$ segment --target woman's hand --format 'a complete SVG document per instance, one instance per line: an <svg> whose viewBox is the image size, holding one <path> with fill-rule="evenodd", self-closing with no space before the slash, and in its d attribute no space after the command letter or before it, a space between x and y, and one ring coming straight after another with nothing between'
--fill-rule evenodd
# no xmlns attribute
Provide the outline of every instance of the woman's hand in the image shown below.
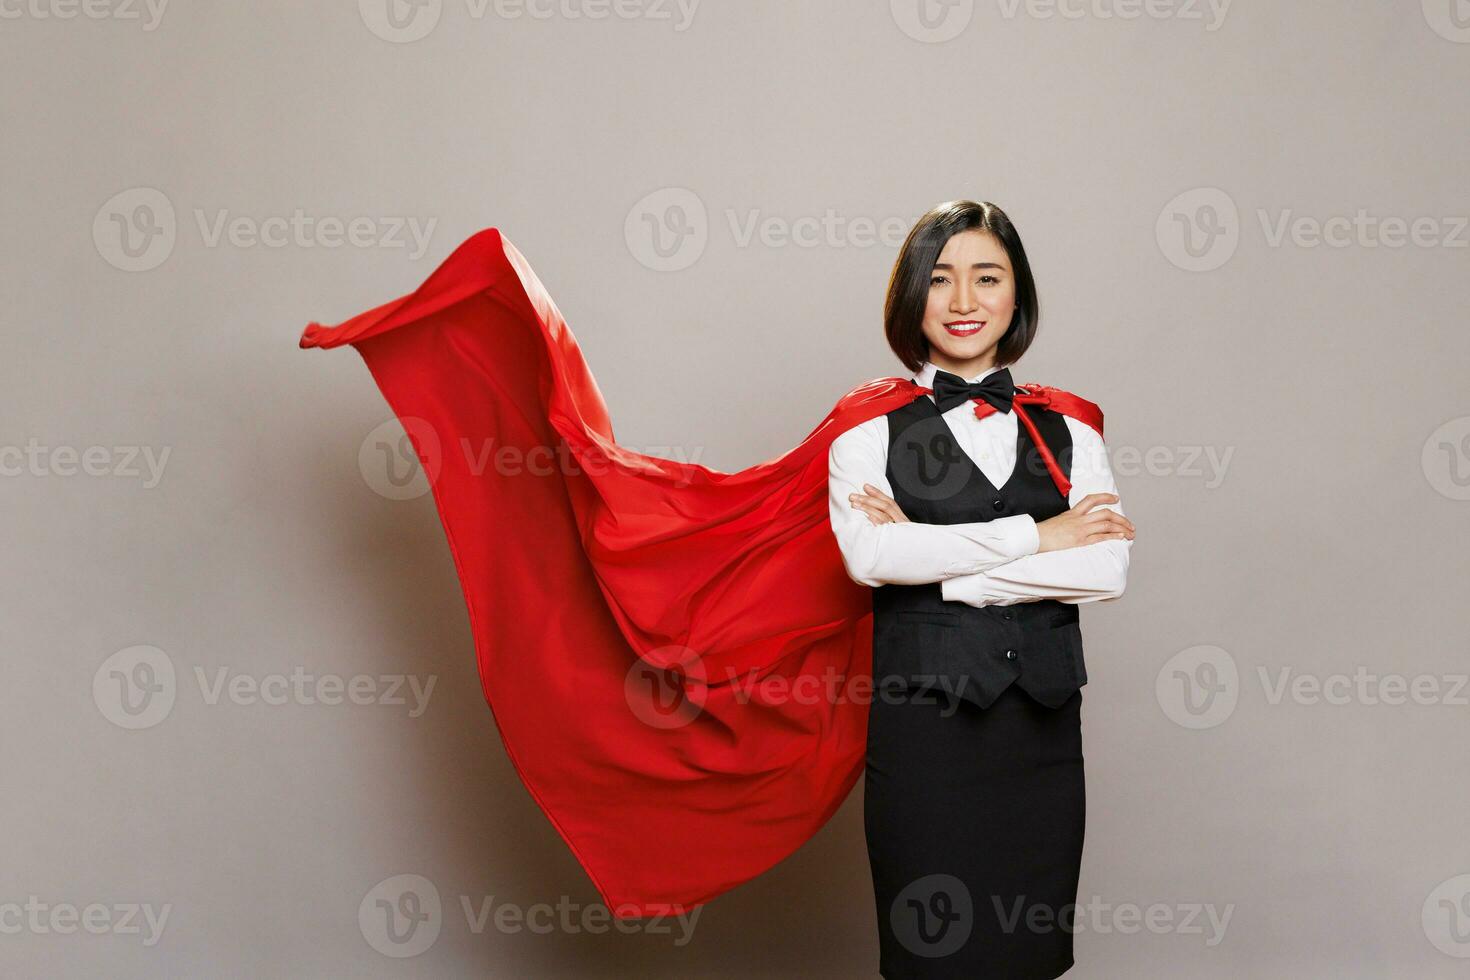
<svg viewBox="0 0 1470 980"><path fill-rule="evenodd" d="M1102 541L1121 539L1133 540L1134 536L1134 524L1124 516L1100 505L1119 501L1115 494L1094 493L1086 496L1070 509L1050 519L1037 523L1040 545L1038 553L1077 547Z"/></svg>
<svg viewBox="0 0 1470 980"><path fill-rule="evenodd" d="M902 523L909 522L894 499L888 496L872 485L864 483L865 494L850 494L850 500L853 507L863 510L873 525L880 525L886 523Z"/></svg>

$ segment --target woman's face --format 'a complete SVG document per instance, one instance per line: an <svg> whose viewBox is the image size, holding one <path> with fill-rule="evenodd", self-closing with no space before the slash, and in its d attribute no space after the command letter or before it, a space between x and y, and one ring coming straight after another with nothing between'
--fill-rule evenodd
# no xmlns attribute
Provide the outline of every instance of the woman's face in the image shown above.
<svg viewBox="0 0 1470 980"><path fill-rule="evenodd" d="M1011 324L1016 305L1014 277L1007 254L998 240L986 231L973 229L953 235L945 244L932 271L929 297L922 328L930 349L929 359L938 367L967 379L994 365L997 346Z"/></svg>

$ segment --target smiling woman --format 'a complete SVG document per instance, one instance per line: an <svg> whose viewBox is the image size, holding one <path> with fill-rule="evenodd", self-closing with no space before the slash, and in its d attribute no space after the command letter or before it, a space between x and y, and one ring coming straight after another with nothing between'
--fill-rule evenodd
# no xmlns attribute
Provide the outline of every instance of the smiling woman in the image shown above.
<svg viewBox="0 0 1470 980"><path fill-rule="evenodd" d="M1072 923L1084 833L1085 797L1080 728L1081 687L1087 683L1077 605L1118 598L1124 591L1133 526L1122 513L1101 437L1101 412L1092 404L1057 391L1043 404L1013 382L1007 365L1023 356L1038 326L1036 292L1019 235L996 206L959 200L926 213L907 238L890 280L885 326L887 341L925 395L846 430L829 449L829 517L851 578L873 589L875 698L867 732L864 814L884 977L1057 977L1073 964Z"/></svg>
<svg viewBox="0 0 1470 980"><path fill-rule="evenodd" d="M798 446L769 461L732 473L631 451L615 442L607 407L570 329L524 256L493 227L463 242L416 291L333 326L309 323L302 347L356 347L407 433L428 478L466 599L483 690L514 768L619 919L686 912L775 865L812 836L838 808L863 771L872 683L874 597L892 593L866 588L848 575L855 559L881 582L898 566L929 583L937 554L951 573L991 571L1062 532L1037 533L1017 512L1011 538L984 561L970 555L999 523L968 531L947 520L886 525L858 535L828 507L833 442L851 431L861 446L897 409L933 414L928 388L900 376L876 379L852 388ZM1101 431L1097 406L1051 387L1025 386L1013 401L1036 409L1036 425L1060 452L1070 429L1056 421L1065 414ZM1069 484L1058 462L1037 456L1033 475L1005 486L1010 501L1056 500ZM984 614L962 602L942 610L913 603L905 611L935 615L918 627L935 632ZM551 467L487 465L475 448L489 446L566 463ZM1046 698L1063 690L1064 680L1029 667L1031 689ZM966 647L958 640L924 649L961 656ZM909 517L924 519L922 507L903 498Z"/></svg>

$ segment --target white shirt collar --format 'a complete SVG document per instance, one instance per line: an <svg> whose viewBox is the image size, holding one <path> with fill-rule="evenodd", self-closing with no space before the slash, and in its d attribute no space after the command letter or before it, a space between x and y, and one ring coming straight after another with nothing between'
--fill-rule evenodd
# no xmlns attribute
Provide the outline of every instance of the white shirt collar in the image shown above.
<svg viewBox="0 0 1470 980"><path fill-rule="evenodd" d="M913 381L921 387L932 388L935 372L939 369L930 361L925 361L920 370L913 377ZM974 383L995 372L1001 370L1001 366L994 366L972 377L964 379L970 383Z"/></svg>

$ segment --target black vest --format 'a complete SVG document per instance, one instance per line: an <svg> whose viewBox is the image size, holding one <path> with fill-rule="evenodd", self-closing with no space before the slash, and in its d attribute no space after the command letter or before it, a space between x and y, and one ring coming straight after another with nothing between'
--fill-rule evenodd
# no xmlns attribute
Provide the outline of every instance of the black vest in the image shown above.
<svg viewBox="0 0 1470 980"><path fill-rule="evenodd" d="M940 696L958 696L986 708L1013 682L1044 706L1058 707L1087 682L1077 605L1050 599L983 607L942 600L940 582L913 585L887 584L874 588L873 674L880 698L884 689L933 689ZM1052 480L1024 423L1018 421L1017 464L1006 484L998 490L962 450L931 398L922 395L887 414L889 439L886 474L896 502L910 521L935 524L968 523L1027 513L1040 523L1067 510L1069 505ZM1029 405L1026 409L1065 475L1071 472L1072 439L1062 414Z"/></svg>

